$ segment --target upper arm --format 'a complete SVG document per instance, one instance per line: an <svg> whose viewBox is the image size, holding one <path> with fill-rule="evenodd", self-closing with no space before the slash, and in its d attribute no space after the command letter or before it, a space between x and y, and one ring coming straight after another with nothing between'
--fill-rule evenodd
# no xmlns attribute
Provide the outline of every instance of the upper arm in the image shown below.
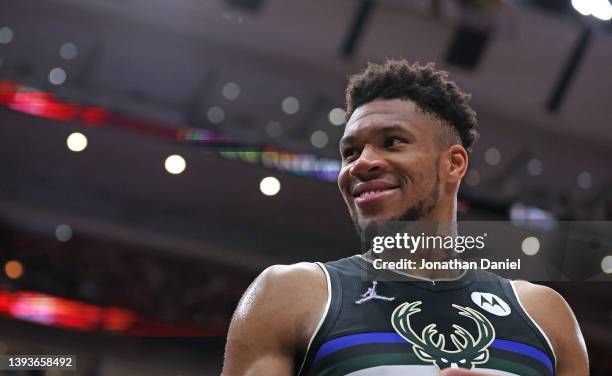
<svg viewBox="0 0 612 376"><path fill-rule="evenodd" d="M571 309L563 297L551 288L522 281L516 281L515 285L522 304L529 314L549 337L556 355L558 376L577 376L588 375L588 357L585 343L577 321Z"/></svg>
<svg viewBox="0 0 612 376"><path fill-rule="evenodd" d="M235 311L228 333L223 374L227 376L232 375L288 375L293 374L295 366L295 356L300 350L311 327L312 320L318 311L319 302L325 301L327 293L324 274L318 266L304 263L290 266L274 266L267 269L254 281L244 294Z"/></svg>

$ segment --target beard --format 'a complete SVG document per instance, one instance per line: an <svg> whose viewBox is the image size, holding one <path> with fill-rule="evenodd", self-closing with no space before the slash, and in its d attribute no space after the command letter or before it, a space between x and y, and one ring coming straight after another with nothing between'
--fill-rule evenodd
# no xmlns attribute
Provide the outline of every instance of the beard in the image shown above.
<svg viewBox="0 0 612 376"><path fill-rule="evenodd" d="M401 214L395 217L383 220L373 220L364 225L360 224L356 215L351 216L358 236L368 239L374 236L374 234L379 234L381 229L388 223L397 222L415 222L421 220L431 213L439 200L440 192L439 186L440 180L438 169L436 168L436 175L434 185L430 195L424 199L418 201L413 205L409 207ZM436 165L437 168L438 163L437 161Z"/></svg>

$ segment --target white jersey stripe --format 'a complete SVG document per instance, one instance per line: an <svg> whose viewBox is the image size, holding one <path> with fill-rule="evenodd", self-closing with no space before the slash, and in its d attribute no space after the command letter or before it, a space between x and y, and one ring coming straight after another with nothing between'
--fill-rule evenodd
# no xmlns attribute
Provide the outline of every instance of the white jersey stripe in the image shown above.
<svg viewBox="0 0 612 376"><path fill-rule="evenodd" d="M327 292L327 300L323 314L319 321L319 322L314 332L311 337L303 360L299 370L298 375L300 375L304 366L310 350L311 346L325 319L327 317L331 302L332 296L331 279L329 274L327 270L323 264L319 262L315 263L322 269L325 274L326 278Z"/></svg>
<svg viewBox="0 0 612 376"><path fill-rule="evenodd" d="M556 370L557 359L556 356L555 351L550 340L544 331L538 324L531 316L524 307L519 297L515 287L514 285L514 281L512 280L511 279L510 284L511 286L515 296L521 308L526 315L540 332L543 337L547 343L554 358L555 370Z"/></svg>

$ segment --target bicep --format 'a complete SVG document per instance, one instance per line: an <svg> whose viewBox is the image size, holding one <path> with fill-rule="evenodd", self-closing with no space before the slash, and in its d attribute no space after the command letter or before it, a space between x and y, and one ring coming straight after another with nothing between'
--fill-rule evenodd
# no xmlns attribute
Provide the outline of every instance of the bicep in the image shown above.
<svg viewBox="0 0 612 376"><path fill-rule="evenodd" d="M293 357L277 346L267 341L261 342L260 340L265 339L261 335L249 338L244 338L243 334L239 331L230 329L226 350L225 361L223 371L223 375L228 376L241 375L260 375L283 376L290 375L294 373Z"/></svg>

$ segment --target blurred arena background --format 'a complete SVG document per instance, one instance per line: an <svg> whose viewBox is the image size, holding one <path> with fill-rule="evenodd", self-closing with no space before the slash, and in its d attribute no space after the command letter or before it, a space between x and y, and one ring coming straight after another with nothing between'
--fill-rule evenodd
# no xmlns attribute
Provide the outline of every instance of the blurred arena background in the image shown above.
<svg viewBox="0 0 612 376"><path fill-rule="evenodd" d="M214 375L220 372L226 329L238 299L255 276L271 264L335 259L357 253L360 246L334 181L340 165L337 146L344 125L344 89L348 75L364 68L367 62L395 58L436 63L473 96L472 103L479 116L481 131L460 196L460 218L541 223L561 221L608 221L612 219L612 7L608 1L550 0L497 1L475 0L345 0L323 1L257 0L24 0L0 2L0 237L0 354L77 354L78 371L20 371L13 375ZM597 281L549 282L572 305L586 337L593 375L612 374L612 285L604 276L612 272L612 248L594 240L580 255L570 255L581 275L605 275Z"/></svg>

